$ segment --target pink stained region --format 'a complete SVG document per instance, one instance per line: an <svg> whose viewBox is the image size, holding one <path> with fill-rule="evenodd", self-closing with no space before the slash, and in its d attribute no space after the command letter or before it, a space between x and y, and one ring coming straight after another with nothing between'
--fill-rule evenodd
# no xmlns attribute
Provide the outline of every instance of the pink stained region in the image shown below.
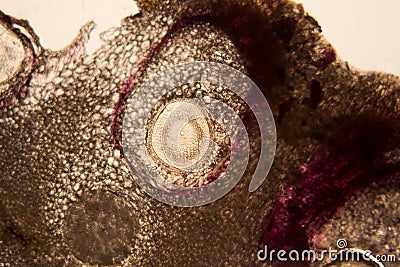
<svg viewBox="0 0 400 267"><path fill-rule="evenodd" d="M121 150L121 157L124 157L121 145L120 137L118 132L118 128L121 123L121 109L125 103L131 92L132 88L137 81L140 76L145 72L148 62L159 52L172 36L181 30L182 28L195 22L205 20L206 15L196 15L187 17L173 25L167 33L157 45L149 52L147 56L140 61L138 69L128 78L125 84L121 89L118 101L114 108L114 115L112 120L111 129L112 135L114 140L114 144L115 148Z"/></svg>
<svg viewBox="0 0 400 267"><path fill-rule="evenodd" d="M310 242L323 226L352 196L356 196L374 183L383 186L398 182L400 174L400 164L389 164L384 161L382 154L386 149L391 149L398 141L396 135L398 131L398 122L383 118L367 115L357 121L351 120L337 126L336 132L332 131L332 135L325 140L327 144L313 150L311 159L299 168L298 177L299 183L288 187L277 200L274 206L264 219L262 226L262 235L259 242L260 249L266 245L270 249L300 250L308 249L312 246Z"/></svg>
<svg viewBox="0 0 400 267"><path fill-rule="evenodd" d="M17 19L4 13L0 10L0 21L3 26L8 30L14 33L24 46L26 54L19 72L15 73L14 77L9 77L8 81L10 84L11 92L5 95L0 91L0 108L8 104L21 96L29 85L32 75L35 71L38 65L38 57L41 53L42 48L40 47L39 37L35 34L28 21L21 19ZM22 27L26 32L28 36L21 32L16 26Z"/></svg>
<svg viewBox="0 0 400 267"><path fill-rule="evenodd" d="M294 34L297 22L297 18L293 17L285 17L273 22L265 22L265 15L254 9L249 5L239 5L234 3L231 5L226 5L221 10L221 6L195 10L189 12L172 25L160 42L153 47L146 56L140 62L137 70L127 80L125 84L121 89L119 99L114 109L114 116L112 120L111 129L115 147L121 151L121 158L123 154L120 143L120 134L118 130L121 123L121 110L130 94L132 89L137 81L145 71L148 64L160 51L171 38L186 27L195 23L208 22L222 27L237 45L239 49L245 56L248 60L248 65L250 76L258 85L265 95L273 96L271 90L275 86L283 80L282 73L278 72L283 69L287 59L284 55L284 46L288 44ZM266 33L260 35L260 31ZM262 50L258 49L263 46Z"/></svg>
<svg viewBox="0 0 400 267"><path fill-rule="evenodd" d="M318 60L314 61L313 65L319 69L321 71L325 70L328 66L336 60L336 52L332 46L330 44L326 49L324 53Z"/></svg>

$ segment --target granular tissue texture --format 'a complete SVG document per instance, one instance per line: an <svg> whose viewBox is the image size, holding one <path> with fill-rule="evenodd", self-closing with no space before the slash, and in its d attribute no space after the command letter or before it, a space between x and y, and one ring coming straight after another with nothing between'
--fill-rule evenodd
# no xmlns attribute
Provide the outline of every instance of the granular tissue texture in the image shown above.
<svg viewBox="0 0 400 267"><path fill-rule="evenodd" d="M375 254L393 254L398 256L400 252L399 224L400 220L399 78L390 74L359 71L340 59L331 45L323 38L321 27L299 4L282 0L266 0L150 1L142 0L137 2L141 13L121 19L121 25L102 33L103 46L89 56L83 48L95 23L84 24L74 41L61 51L44 49L29 22L0 13L0 159L0 266L161 266L323 266L329 259L318 262L283 262L257 260L257 251L267 245L269 249L316 249L336 248L338 238L346 239L349 247L370 250ZM211 61L225 64L246 73L259 87L267 99L274 114L278 136L274 163L265 181L257 191L249 193L248 186L258 160L260 142L259 131L245 104L231 95L220 95L217 87L204 88L194 84L186 86L186 99L196 94L219 97L243 116L249 135L251 152L246 172L236 187L224 197L208 205L190 208L169 206L150 197L136 184L126 163L121 143L122 124L126 105L141 83L152 74L178 64L193 61ZM222 153L223 160L201 177L172 176L169 166L163 166L165 179L189 186L200 186L204 177L213 177L209 182L219 178L230 156ZM167 95L160 100L160 108L177 100ZM203 121L193 128L204 128L209 122ZM189 146L189 152L198 150ZM388 262L385 266L398 266Z"/></svg>

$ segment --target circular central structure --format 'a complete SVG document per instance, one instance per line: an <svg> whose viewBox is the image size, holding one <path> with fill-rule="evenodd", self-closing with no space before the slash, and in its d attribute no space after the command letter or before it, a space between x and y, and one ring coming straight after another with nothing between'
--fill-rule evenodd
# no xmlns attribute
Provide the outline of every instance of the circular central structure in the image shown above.
<svg viewBox="0 0 400 267"><path fill-rule="evenodd" d="M242 120L247 112L253 113L259 127L261 140L259 161L249 185L249 192L256 190L264 180L273 162L276 140L276 133L273 115L263 94L251 79L241 72L228 66L213 62L194 62L174 66L164 71L149 75L128 101L125 111L122 132L122 143L126 162L135 180L144 191L158 200L171 205L188 207L208 204L226 195L238 182L247 168L250 148L247 130Z"/></svg>
<svg viewBox="0 0 400 267"><path fill-rule="evenodd" d="M212 139L211 133L212 131L211 126L204 117L203 110L197 106L186 101L177 101L167 105L160 114L156 120L151 132L151 142L154 150L158 157L166 163L173 164L168 158L172 157L176 158L180 156L183 160L190 161L200 159L200 150L201 142L205 139ZM170 147L162 141L164 140L175 145L176 150L164 151ZM193 116L198 116L198 118L190 119ZM167 137L163 139L163 135L167 135ZM174 137L178 137L177 141ZM172 115L174 118L170 119ZM175 153L177 157L174 157Z"/></svg>
<svg viewBox="0 0 400 267"><path fill-rule="evenodd" d="M219 169L229 157L230 145L229 138L219 124L209 119L206 110L196 98L181 98L168 101L168 96L165 96L159 101L167 103L162 104L158 111L154 111L147 124L146 145L148 155L152 164L166 181L170 182L177 185L186 187L201 186L212 181L210 178ZM196 89L196 85L191 85L186 87L186 93Z"/></svg>

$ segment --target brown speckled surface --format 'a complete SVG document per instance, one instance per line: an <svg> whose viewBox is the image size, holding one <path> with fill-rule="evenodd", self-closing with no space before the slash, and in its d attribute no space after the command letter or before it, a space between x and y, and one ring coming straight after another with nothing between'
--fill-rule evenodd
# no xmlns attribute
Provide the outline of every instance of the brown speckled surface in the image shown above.
<svg viewBox="0 0 400 267"><path fill-rule="evenodd" d="M394 117L399 116L399 79L395 75L359 71L333 56L333 48L324 40L317 22L298 5L287 1L138 1L143 10L142 15L125 18L119 27L111 29L103 35L104 45L90 57L84 52L83 45L92 26L87 24L73 43L62 51L38 50L38 59L28 87L12 101L0 106L0 266L91 266L97 265L148 266L261 266L256 257L261 231L261 222L271 208L274 201L288 185L301 183L297 175L301 166L311 158L312 149L323 142L316 133L335 132L335 123L345 118L355 118L370 111ZM266 180L258 191L250 194L247 189L257 158L258 131L251 131L252 152L247 172L238 185L225 197L209 205L192 208L177 208L160 203L146 194L136 185L115 143L111 128L121 90L131 76L176 23L194 12L210 13L216 20L196 21L177 30L146 64L144 73L133 86L132 92L148 75L176 64L196 60L214 61L227 64L248 73L264 92L269 102L277 123L278 141L274 164ZM309 240L316 248L335 247L337 238L345 238L353 248L371 249L375 253L400 253L399 236L400 197L398 183L384 186L371 186L356 199L351 199ZM252 15L249 22L260 22L259 28L251 28L239 38L234 33L242 24L239 10L241 6ZM385 162L400 163L399 146L384 153ZM224 13L240 20L237 29L228 26L233 24ZM16 91L10 89L9 96ZM119 123L117 136L121 131Z"/></svg>

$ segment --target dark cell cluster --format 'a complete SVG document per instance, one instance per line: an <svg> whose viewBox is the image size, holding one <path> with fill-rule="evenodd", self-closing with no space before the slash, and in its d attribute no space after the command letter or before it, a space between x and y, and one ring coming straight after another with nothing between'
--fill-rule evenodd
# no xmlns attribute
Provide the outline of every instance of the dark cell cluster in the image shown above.
<svg viewBox="0 0 400 267"><path fill-rule="evenodd" d="M142 13L123 18L120 25L102 33L102 47L89 56L84 48L94 23L84 25L73 42L63 50L52 51L43 47L27 22L0 14L0 81L0 266L196 266L268 266L278 263L262 262L257 259L257 250L266 244L273 249L299 249L335 247L337 238L345 238L351 247L370 250L377 254L400 253L399 225L400 217L400 196L399 187L400 163L399 134L400 94L398 77L390 74L359 71L340 59L337 52L324 38L318 24L300 5L284 0L232 0L182 1L142 0L137 3ZM121 145L122 123L126 105L141 83L152 74L178 64L192 61L211 61L225 64L244 72L259 86L269 103L275 118L278 136L274 164L264 183L257 191L249 193L247 189L258 160L260 140L258 128L252 124L250 113L246 123L249 133L251 154L245 175L234 189L224 197L205 206L187 208L168 206L150 197L136 184L126 163ZM233 98L228 98L225 103L244 105Z"/></svg>

